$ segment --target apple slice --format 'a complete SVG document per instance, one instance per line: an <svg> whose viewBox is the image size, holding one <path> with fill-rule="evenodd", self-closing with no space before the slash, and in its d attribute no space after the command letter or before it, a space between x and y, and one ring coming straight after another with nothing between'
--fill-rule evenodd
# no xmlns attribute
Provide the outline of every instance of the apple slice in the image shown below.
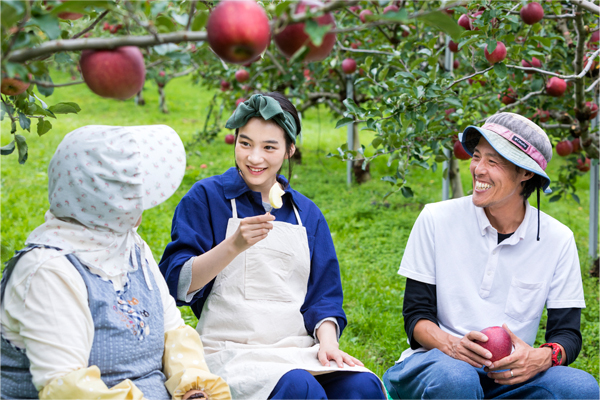
<svg viewBox="0 0 600 400"><path fill-rule="evenodd" d="M276 209L277 209L281 208L283 203L282 200L282 195L285 193L278 182L274 182L276 183L271 187L269 194L269 201L272 207Z"/></svg>

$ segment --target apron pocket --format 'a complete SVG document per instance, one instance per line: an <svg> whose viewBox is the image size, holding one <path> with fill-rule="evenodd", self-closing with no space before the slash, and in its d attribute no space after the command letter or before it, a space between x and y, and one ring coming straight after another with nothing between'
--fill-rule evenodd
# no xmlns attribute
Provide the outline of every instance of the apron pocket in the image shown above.
<svg viewBox="0 0 600 400"><path fill-rule="evenodd" d="M545 300L544 282L532 283L526 283L513 278L511 283L505 308L505 314L520 322L526 322L539 317L544 306Z"/></svg>
<svg viewBox="0 0 600 400"><path fill-rule="evenodd" d="M292 300L292 294L287 283L292 270L291 255L274 249L252 247L246 251L245 280L245 298L249 300L269 300L289 302Z"/></svg>

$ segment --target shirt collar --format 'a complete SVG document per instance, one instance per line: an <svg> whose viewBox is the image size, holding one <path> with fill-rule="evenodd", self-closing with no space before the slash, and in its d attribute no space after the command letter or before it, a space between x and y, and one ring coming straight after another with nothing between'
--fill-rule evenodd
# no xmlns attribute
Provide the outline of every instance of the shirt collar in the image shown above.
<svg viewBox="0 0 600 400"><path fill-rule="evenodd" d="M252 192L235 167L230 167L223 175L223 185L225 198L229 200L234 199L239 197L247 192ZM278 175L277 180L282 184L285 193L290 195L296 207L299 211L303 211L299 203L298 198L299 194L293 189L287 180L283 175Z"/></svg>
<svg viewBox="0 0 600 400"><path fill-rule="evenodd" d="M526 200L525 203L525 214L522 222L514 233L511 237L505 240L506 244L514 244L521 240L525 238L529 223L532 208ZM472 207L474 207L476 216L478 223L481 235L485 236L487 230L491 232L495 230L489 221L488 217L485 213L484 208L480 207L477 207L471 202Z"/></svg>

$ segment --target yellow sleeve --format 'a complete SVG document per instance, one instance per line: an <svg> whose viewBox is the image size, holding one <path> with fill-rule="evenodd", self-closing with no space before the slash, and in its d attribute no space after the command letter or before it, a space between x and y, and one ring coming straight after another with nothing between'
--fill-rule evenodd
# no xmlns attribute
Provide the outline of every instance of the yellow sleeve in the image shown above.
<svg viewBox="0 0 600 400"><path fill-rule="evenodd" d="M203 347L198 333L189 326L185 325L165 333L165 350L163 358L163 371L168 380L165 385L174 400L181 400L184 394L190 390L203 390L211 400L231 400L231 394L228 386L223 379L216 375L211 374L205 361Z"/></svg>
<svg viewBox="0 0 600 400"><path fill-rule="evenodd" d="M87 368L76 370L64 376L51 380L39 393L39 399L79 399L128 400L139 400L143 399L143 393L128 379L109 389L100 377L100 369L96 366L92 366Z"/></svg>

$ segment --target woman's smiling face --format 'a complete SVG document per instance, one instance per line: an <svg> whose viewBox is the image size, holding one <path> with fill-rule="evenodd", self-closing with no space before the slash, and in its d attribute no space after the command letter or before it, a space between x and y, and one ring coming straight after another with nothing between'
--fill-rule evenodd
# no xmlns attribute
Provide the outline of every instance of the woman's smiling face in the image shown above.
<svg viewBox="0 0 600 400"><path fill-rule="evenodd" d="M276 181L276 176L286 158L287 160L285 133L281 127L275 123L254 117L250 119L247 124L239 129L235 149L235 160L244 180L250 189L261 193L267 196L270 189ZM293 144L290 155L294 153L295 149Z"/></svg>

